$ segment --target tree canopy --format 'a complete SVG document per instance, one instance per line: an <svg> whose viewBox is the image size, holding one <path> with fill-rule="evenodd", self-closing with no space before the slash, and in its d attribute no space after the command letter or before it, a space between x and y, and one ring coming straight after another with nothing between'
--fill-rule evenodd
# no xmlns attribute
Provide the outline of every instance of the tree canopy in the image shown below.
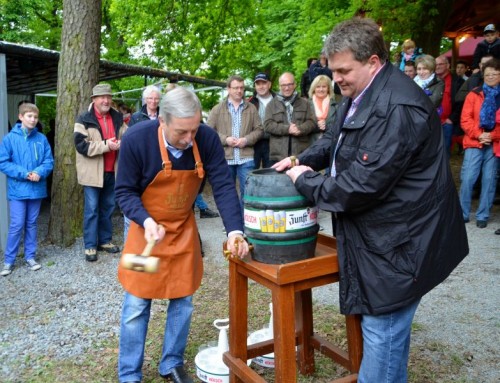
<svg viewBox="0 0 500 383"><path fill-rule="evenodd" d="M335 24L356 15L374 18L381 26L387 42L400 42L407 38L414 38L425 51L435 55L439 53L442 28L453 5L454 0L414 0L410 2L403 0L182 0L102 0L101 57L114 61L144 65L221 80L236 72L250 79L257 71L268 71L274 79L286 69L299 75L304 69L307 58L318 56L324 39ZM14 42L30 43L50 49L59 49L61 28L63 16L62 0L0 0L0 33L3 39Z"/></svg>

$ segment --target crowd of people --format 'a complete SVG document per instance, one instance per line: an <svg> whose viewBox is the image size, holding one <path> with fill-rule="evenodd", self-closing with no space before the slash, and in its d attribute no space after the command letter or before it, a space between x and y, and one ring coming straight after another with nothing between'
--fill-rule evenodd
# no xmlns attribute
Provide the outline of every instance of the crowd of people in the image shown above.
<svg viewBox="0 0 500 383"><path fill-rule="evenodd" d="M485 44L479 44L468 76L466 62L458 62L453 72L447 57L426 55L412 40L406 40L392 64L378 27L372 20L355 18L337 25L328 37L318 59L309 59L298 90L294 74L286 71L278 77L278 90L274 93L270 76L262 71L254 76L254 95L245 100L245 79L235 74L226 83L227 96L210 111L206 124L202 119L202 106L195 93L173 83L164 91L151 84L142 91L143 108L134 113L125 103L114 108L110 84L99 84L93 87L89 109L78 117L74 127L77 177L84 190L84 256L87 262L98 261L98 252L140 254L149 241L156 243L151 254L161 260L158 273L139 273L119 264L118 277L125 291L120 327L118 377L120 382L140 382L152 299L169 299L162 353L158 366L159 374L177 383L193 382L183 364L193 308L192 296L200 285L203 273L202 248L196 225L194 206L200 209L200 218L222 217L232 255L243 258L250 251L244 238L243 199L246 176L254 168L271 167L287 173L300 192L323 210L331 212L333 233L337 237L340 278L340 312L362 315L363 355L358 382L406 382L411 323L419 302L426 293L443 281L468 253L466 224L469 220L474 184L481 178L476 226L486 228L495 195L500 157L500 65L498 32L493 24L484 27ZM37 132L38 110L35 105L26 104L19 107L19 121L0 144L0 170L7 175L11 219L2 276L11 274L24 230L26 263L33 271L42 267L36 261L36 221L42 199L47 196L46 180L53 167L52 153L45 136ZM456 191L449 165L452 142L459 142L463 148L460 194ZM124 216L125 242L122 249L112 241L112 216L117 204ZM218 212L209 209L201 194L205 183L210 182ZM298 166L292 167L291 155L297 157Z"/></svg>

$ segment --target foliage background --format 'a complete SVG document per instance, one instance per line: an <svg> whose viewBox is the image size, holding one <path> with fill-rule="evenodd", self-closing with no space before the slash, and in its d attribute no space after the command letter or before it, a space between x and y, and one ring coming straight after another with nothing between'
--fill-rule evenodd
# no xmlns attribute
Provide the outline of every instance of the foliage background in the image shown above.
<svg viewBox="0 0 500 383"><path fill-rule="evenodd" d="M102 0L101 58L116 62L141 65L219 80L223 80L235 73L242 75L251 87L254 74L260 71L268 72L276 85L280 73L287 71L295 73L298 84L309 57L318 57L326 36L337 23L357 15L373 18L381 25L388 47L395 51L399 50L399 44L407 38L414 38L419 46L426 45L423 51L439 53L448 50L452 42L446 39L436 38L431 42L418 39L436 29L437 37L441 34L440 26L449 18L443 9L443 3L452 8L453 0L241 0ZM0 0L0 39L16 43L30 44L47 49L60 50L63 13L63 0ZM136 109L140 107L141 86L167 80L135 76L112 81L114 91L137 90L123 95L121 100ZM41 107L41 120L47 130L51 120L55 118L55 101L44 97L38 97L36 101ZM198 93L205 110L209 111L222 95L219 90Z"/></svg>

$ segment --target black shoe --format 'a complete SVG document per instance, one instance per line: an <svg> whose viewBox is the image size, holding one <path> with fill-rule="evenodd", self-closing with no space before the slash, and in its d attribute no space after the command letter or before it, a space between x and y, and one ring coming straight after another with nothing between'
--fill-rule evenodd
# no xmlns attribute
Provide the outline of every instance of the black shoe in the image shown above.
<svg viewBox="0 0 500 383"><path fill-rule="evenodd" d="M85 249L85 258L87 262L93 262L97 261L98 257L97 254L96 249L91 248L89 249Z"/></svg>
<svg viewBox="0 0 500 383"><path fill-rule="evenodd" d="M169 374L165 375L161 375L162 377L175 383L193 383L193 379L187 374L184 368L184 366L179 366L172 368Z"/></svg>
<svg viewBox="0 0 500 383"><path fill-rule="evenodd" d="M499 235L500 235L500 229L497 229L494 233L494 234Z"/></svg>
<svg viewBox="0 0 500 383"><path fill-rule="evenodd" d="M116 253L120 252L120 248L112 243L106 243L108 244L104 244L98 245L97 250L100 251L104 251L108 253Z"/></svg>
<svg viewBox="0 0 500 383"><path fill-rule="evenodd" d="M479 228L486 228L487 226L487 221L479 220L476 221L476 226Z"/></svg>
<svg viewBox="0 0 500 383"><path fill-rule="evenodd" d="M206 209L200 209L200 218L215 218L219 217L219 215L218 213L213 211L208 208Z"/></svg>

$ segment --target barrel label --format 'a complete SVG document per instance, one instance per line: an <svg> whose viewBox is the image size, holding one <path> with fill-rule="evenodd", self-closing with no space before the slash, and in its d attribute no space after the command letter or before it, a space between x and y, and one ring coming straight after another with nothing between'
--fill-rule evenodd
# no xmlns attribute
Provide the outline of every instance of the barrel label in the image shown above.
<svg viewBox="0 0 500 383"><path fill-rule="evenodd" d="M275 211L271 210L256 210L245 207L244 212L244 223L245 227L251 230L267 233L283 233L303 230L311 227L317 224L318 216L318 207L308 207L300 209Z"/></svg>

